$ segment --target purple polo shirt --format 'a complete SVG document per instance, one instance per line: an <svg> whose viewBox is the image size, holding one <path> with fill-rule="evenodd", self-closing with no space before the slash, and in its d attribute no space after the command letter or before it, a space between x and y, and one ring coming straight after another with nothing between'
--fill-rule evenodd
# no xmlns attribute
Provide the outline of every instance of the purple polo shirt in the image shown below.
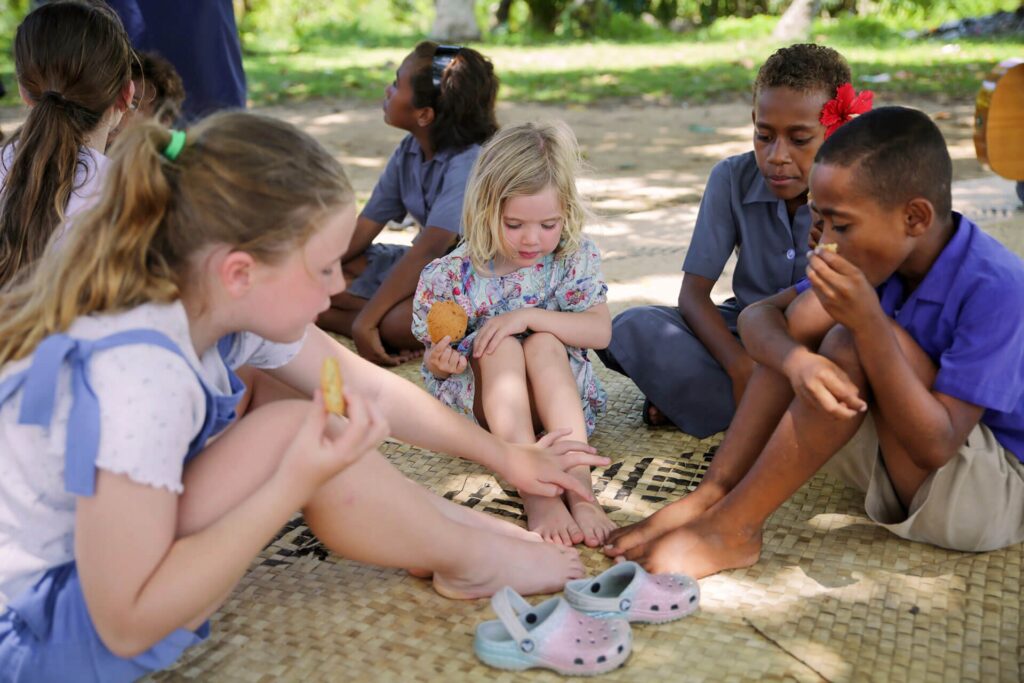
<svg viewBox="0 0 1024 683"><path fill-rule="evenodd" d="M985 409L980 421L988 427L1002 446L1024 461L1024 262L968 219L954 212L955 232L919 286L906 297L902 280L896 273L878 287L882 309L908 332L938 367L934 390ZM795 286L801 292L811 287L809 281L803 280Z"/></svg>

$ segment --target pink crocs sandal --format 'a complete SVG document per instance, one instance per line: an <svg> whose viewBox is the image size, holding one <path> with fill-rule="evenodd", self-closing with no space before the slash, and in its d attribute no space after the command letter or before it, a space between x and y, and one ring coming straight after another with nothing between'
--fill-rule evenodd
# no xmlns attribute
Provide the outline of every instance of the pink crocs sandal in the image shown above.
<svg viewBox="0 0 1024 683"><path fill-rule="evenodd" d="M672 621L693 613L699 606L699 585L693 578L680 574L651 575L635 562L623 562L595 577L568 581L564 591L566 600L575 608L592 615L607 618L624 618L631 622L652 623L662 623Z"/></svg>
<svg viewBox="0 0 1024 683"><path fill-rule="evenodd" d="M576 611L561 597L551 598L533 607L511 588L506 586L492 597L492 606L499 619L482 623L477 627L474 648L479 659L492 667L518 671L536 667L550 669L562 675L589 676L605 673L622 665L631 653L632 637L629 623L623 619L601 619Z"/></svg>

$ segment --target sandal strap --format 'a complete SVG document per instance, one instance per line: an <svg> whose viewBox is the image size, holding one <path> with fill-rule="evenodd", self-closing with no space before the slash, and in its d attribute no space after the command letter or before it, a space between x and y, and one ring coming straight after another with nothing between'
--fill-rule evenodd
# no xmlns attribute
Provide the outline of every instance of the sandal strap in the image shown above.
<svg viewBox="0 0 1024 683"><path fill-rule="evenodd" d="M518 615L531 609L531 605L526 601L511 587L505 586L493 595L491 601L492 608L505 628L518 644L529 638L529 633L519 620Z"/></svg>

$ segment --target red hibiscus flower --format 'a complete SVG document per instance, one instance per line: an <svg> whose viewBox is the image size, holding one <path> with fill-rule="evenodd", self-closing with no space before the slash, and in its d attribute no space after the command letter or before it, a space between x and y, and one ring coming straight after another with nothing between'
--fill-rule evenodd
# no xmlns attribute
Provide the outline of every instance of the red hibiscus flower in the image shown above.
<svg viewBox="0 0 1024 683"><path fill-rule="evenodd" d="M835 97L824 105L819 120L826 127L825 140L841 126L857 116L872 110L873 92L869 90L865 90L858 94L850 83L845 83L838 88Z"/></svg>

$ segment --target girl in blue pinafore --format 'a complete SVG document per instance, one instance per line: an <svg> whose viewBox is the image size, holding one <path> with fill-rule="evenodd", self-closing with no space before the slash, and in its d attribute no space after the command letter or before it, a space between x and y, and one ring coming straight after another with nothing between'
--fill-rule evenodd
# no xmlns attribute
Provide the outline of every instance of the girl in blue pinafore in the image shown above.
<svg viewBox="0 0 1024 683"><path fill-rule="evenodd" d="M483 148L468 185L464 216L465 241L450 254L429 264L422 272L413 307L413 332L427 346L422 375L429 391L459 413L476 420L503 439L515 442L532 442L536 431L569 428L571 437L585 441L606 401L586 349L606 346L610 335L610 316L605 301L607 288L600 271L600 256L595 244L582 235L585 213L574 183L580 157L575 137L567 125L526 125L499 132ZM600 507L567 492L565 503L523 493L529 527L553 543L600 545L614 526ZM468 335L453 348L443 339L432 345L426 319L433 303L453 300L468 314ZM590 487L590 471L579 467L575 474Z"/></svg>
<svg viewBox="0 0 1024 683"><path fill-rule="evenodd" d="M514 446L459 418L412 384L358 358L312 324L343 284L339 263L355 224L351 187L340 165L308 135L269 117L236 112L213 115L187 134L144 121L123 131L96 209L76 225L63 249L47 251L28 280L0 294L0 648L0 681L128 681L169 665L187 648L207 637L208 620L274 533L299 509L322 541L335 552L365 562L431 571L435 589L449 597L476 599L510 583L521 592L552 592L583 571L576 553L537 542L520 529L451 503L406 480L374 449L390 429L395 437L485 461L534 492L552 494L555 486L583 488L560 467L607 462L590 454L561 455L584 444ZM347 418L328 416L317 391L322 361L335 356L346 379ZM234 372L242 363L267 370L291 400L258 385L242 406L244 387Z"/></svg>

